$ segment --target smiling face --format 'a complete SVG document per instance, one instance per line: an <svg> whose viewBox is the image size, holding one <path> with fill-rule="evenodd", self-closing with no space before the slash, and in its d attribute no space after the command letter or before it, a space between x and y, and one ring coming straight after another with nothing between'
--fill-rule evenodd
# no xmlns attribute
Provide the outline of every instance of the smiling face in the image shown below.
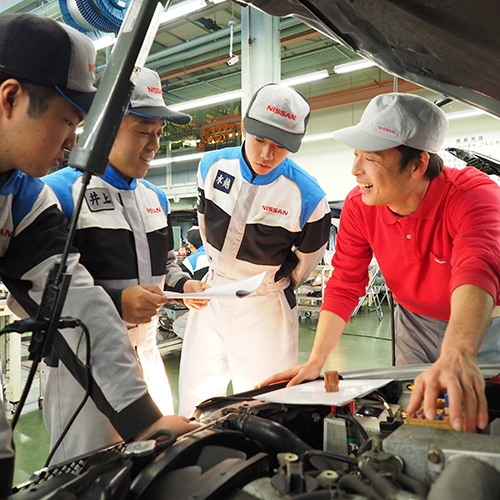
<svg viewBox="0 0 500 500"><path fill-rule="evenodd" d="M65 98L58 94L51 98L46 108L41 112L34 115L28 112L30 102L29 95L13 78L0 84L1 126L1 134L0 171L17 169L31 176L38 177L46 175L51 167L57 167L64 158L64 150L70 150L76 145L76 130L85 115Z"/></svg>
<svg viewBox="0 0 500 500"><path fill-rule="evenodd" d="M354 160L352 170L362 194L362 200L367 206L387 205L393 212L403 216L411 214L418 209L427 189L429 181L423 177L427 166L424 160L413 161L403 169L401 169L401 154L396 148L373 152L354 150Z"/></svg>
<svg viewBox="0 0 500 500"><path fill-rule="evenodd" d="M162 119L156 119L144 117L132 114L129 114L124 118L109 156L109 162L124 178L144 178L160 146L160 138L163 132L165 121Z"/></svg>
<svg viewBox="0 0 500 500"><path fill-rule="evenodd" d="M245 139L245 155L250 167L256 175L264 175L269 173L277 167L288 156L289 151L273 141L248 133L243 130L243 135Z"/></svg>

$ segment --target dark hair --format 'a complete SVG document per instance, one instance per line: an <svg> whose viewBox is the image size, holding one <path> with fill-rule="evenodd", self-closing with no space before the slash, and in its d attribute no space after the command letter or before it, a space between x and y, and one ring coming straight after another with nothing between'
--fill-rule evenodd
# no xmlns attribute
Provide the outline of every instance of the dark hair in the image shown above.
<svg viewBox="0 0 500 500"><path fill-rule="evenodd" d="M197 249L202 246L202 241L199 229L195 227L191 228L187 232L186 236L189 243L190 243Z"/></svg>
<svg viewBox="0 0 500 500"><path fill-rule="evenodd" d="M30 100L27 112L30 118L36 118L45 112L52 100L59 94L55 87L37 83L14 76L7 75L0 72L0 85L5 81L11 78L17 80L26 91Z"/></svg>
<svg viewBox="0 0 500 500"><path fill-rule="evenodd" d="M396 147L396 149L401 153L401 165L400 169L401 171L405 170L409 163L413 160L417 160L424 151L413 148L403 145ZM432 180L437 177L443 170L444 163L441 157L434 153L428 153L430 158L429 159L429 163L426 171L425 176L428 180Z"/></svg>

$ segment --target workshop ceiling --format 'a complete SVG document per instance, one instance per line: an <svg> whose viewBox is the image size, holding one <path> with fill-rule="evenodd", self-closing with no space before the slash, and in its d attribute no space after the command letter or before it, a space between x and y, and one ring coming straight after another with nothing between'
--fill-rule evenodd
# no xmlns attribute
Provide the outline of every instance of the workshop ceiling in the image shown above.
<svg viewBox="0 0 500 500"><path fill-rule="evenodd" d="M230 21L235 20L233 52L239 56L241 50L240 37L241 10L247 8L235 2L227 1L215 4L208 1L206 8L160 26L146 65L159 73L164 83L164 95L167 105L179 103L241 88L241 64L228 66L230 42ZM296 88L316 102L312 109L320 109L371 98L357 91L390 86L392 77L377 67L344 75L336 75L332 69L335 65L359 59L353 52L324 35L297 20L283 17L280 22L281 30L281 70L283 79L325 69L329 72L329 77L319 81L301 85ZM56 19L61 18L58 1L54 0L44 3L21 0L0 0L0 13L32 12ZM238 112L239 103L232 103L230 110L225 104L189 113L196 115L195 120L203 120L207 114L213 116ZM98 50L97 71L105 67L110 48ZM186 0L172 1L173 6ZM337 102L336 97L342 98Z"/></svg>

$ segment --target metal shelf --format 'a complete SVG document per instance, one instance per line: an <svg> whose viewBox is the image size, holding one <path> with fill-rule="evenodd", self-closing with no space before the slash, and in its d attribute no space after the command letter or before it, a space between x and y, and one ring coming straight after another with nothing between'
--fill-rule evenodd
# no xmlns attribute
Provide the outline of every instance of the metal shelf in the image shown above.
<svg viewBox="0 0 500 500"><path fill-rule="evenodd" d="M309 318L312 314L320 311L323 301L325 287L333 269L331 266L325 265L318 265L312 272L307 281L299 287L296 291L297 307L299 315L300 320L303 312L304 317ZM320 295L309 295L310 292L320 292Z"/></svg>

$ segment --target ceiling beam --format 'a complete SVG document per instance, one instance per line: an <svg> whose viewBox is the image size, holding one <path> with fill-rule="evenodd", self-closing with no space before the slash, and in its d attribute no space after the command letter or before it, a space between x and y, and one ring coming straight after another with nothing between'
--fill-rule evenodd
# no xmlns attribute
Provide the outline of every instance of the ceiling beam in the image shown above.
<svg viewBox="0 0 500 500"><path fill-rule="evenodd" d="M369 101L370 100L380 94L393 91L394 80L389 80L379 81L326 94L309 98L311 105L311 110L316 111ZM423 88L413 83L398 78L398 91L402 93L409 93L424 90Z"/></svg>
<svg viewBox="0 0 500 500"><path fill-rule="evenodd" d="M227 53L223 56L213 58L181 68L161 74L160 76L161 80L169 80L175 78L179 78L188 74L199 71L209 68L221 65L227 64L230 58L230 57ZM234 51L233 55L241 56L241 51Z"/></svg>
<svg viewBox="0 0 500 500"><path fill-rule="evenodd" d="M180 68L160 74L161 80L167 80L181 77L187 74L209 68L227 64L227 63L230 58L228 54L220 57L216 57L209 59ZM281 46L293 43L314 37L315 36L320 35L320 33L313 29L309 29L304 31L287 36L281 39ZM233 55L241 55L241 51L234 51Z"/></svg>

